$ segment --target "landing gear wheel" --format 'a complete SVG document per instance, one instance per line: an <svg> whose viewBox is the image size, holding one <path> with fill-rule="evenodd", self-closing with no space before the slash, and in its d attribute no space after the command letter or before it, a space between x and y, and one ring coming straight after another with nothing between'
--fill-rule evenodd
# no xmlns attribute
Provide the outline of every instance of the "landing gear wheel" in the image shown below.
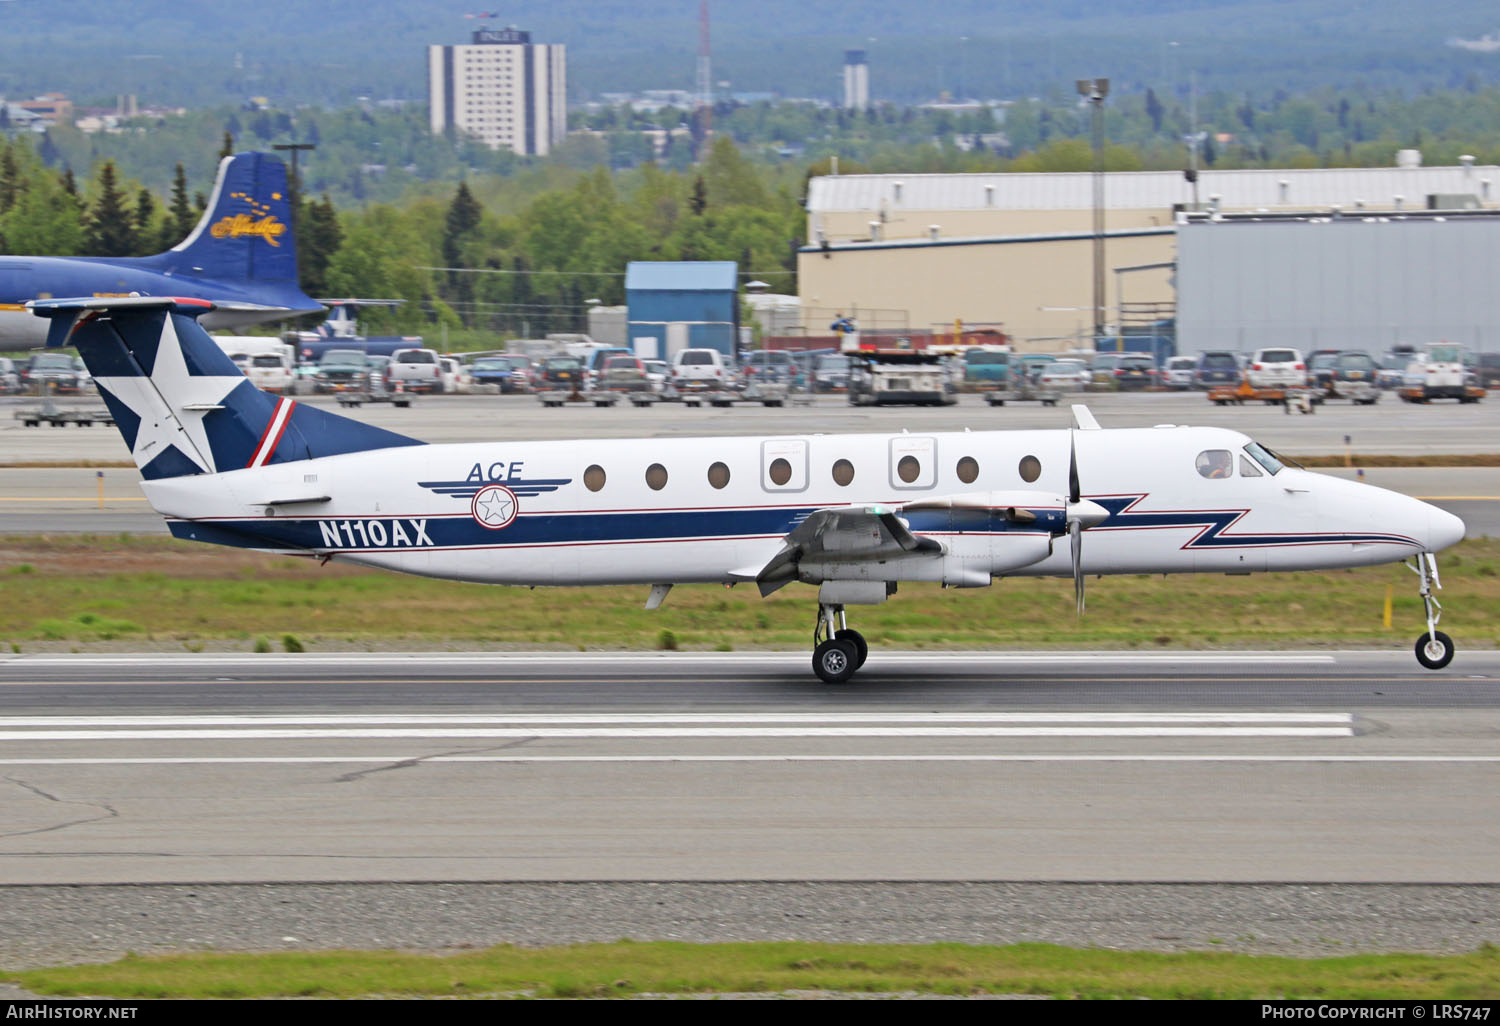
<svg viewBox="0 0 1500 1026"><path fill-rule="evenodd" d="M1450 637L1443 632L1438 631L1430 633L1425 633L1418 638L1415 647L1415 654L1418 661L1423 667L1432 670L1442 669L1452 661L1455 653L1455 647Z"/></svg>
<svg viewBox="0 0 1500 1026"><path fill-rule="evenodd" d="M836 632L833 640L845 641L853 645L855 650L855 670L863 666L868 656L869 648L865 639L858 631L851 629L844 629Z"/></svg>
<svg viewBox="0 0 1500 1026"><path fill-rule="evenodd" d="M848 641L835 639L820 643L815 649L812 660L813 668L817 676L827 684L841 684L847 682L852 676L857 668L857 653L854 645Z"/></svg>

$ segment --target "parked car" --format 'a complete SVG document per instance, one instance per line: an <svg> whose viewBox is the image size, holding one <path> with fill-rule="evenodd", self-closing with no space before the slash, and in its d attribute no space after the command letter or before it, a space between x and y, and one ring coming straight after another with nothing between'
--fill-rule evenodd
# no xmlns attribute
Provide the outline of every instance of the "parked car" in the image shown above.
<svg viewBox="0 0 1500 1026"><path fill-rule="evenodd" d="M466 367L456 359L447 357L440 357L440 365L442 369L443 392L449 394L468 393L472 382Z"/></svg>
<svg viewBox="0 0 1500 1026"><path fill-rule="evenodd" d="M514 371L509 360L502 356L488 356L475 359L469 366L470 379L475 386L497 386L501 392L511 391L510 382Z"/></svg>
<svg viewBox="0 0 1500 1026"><path fill-rule="evenodd" d="M1036 383L1045 367L1056 361L1056 357L1046 354L1023 354L1014 357L1011 363L1011 387L1017 386L1023 382Z"/></svg>
<svg viewBox="0 0 1500 1026"><path fill-rule="evenodd" d="M1158 373L1154 358L1148 354L1129 353L1121 355L1114 369L1114 378L1120 390L1142 390L1154 387L1158 384Z"/></svg>
<svg viewBox="0 0 1500 1026"><path fill-rule="evenodd" d="M1054 388L1072 391L1083 389L1091 380L1091 370L1080 361L1069 359L1061 359L1048 364L1041 370L1037 383L1045 388Z"/></svg>
<svg viewBox="0 0 1500 1026"><path fill-rule="evenodd" d="M1091 362L1090 370L1092 382L1096 385L1114 387L1114 370L1122 354L1116 353L1102 353L1096 355Z"/></svg>
<svg viewBox="0 0 1500 1026"><path fill-rule="evenodd" d="M818 357L812 375L812 386L814 391L823 392L841 391L847 389L851 362L848 356L836 354Z"/></svg>
<svg viewBox="0 0 1500 1026"><path fill-rule="evenodd" d="M1162 383L1171 390L1187 390L1193 388L1193 377L1197 362L1196 358L1192 356L1177 356L1168 358L1162 372Z"/></svg>
<svg viewBox="0 0 1500 1026"><path fill-rule="evenodd" d="M731 375L719 350L704 348L689 348L678 351L673 363L673 382L678 391L691 390L701 391L727 389L731 384Z"/></svg>
<svg viewBox="0 0 1500 1026"><path fill-rule="evenodd" d="M645 360L641 362L645 370L648 383L652 391L658 394L664 394L671 375L671 366L664 361L656 360Z"/></svg>
<svg viewBox="0 0 1500 1026"><path fill-rule="evenodd" d="M1010 351L985 347L975 347L963 351L963 380L970 385L991 386L1001 389L1007 388L1012 355Z"/></svg>
<svg viewBox="0 0 1500 1026"><path fill-rule="evenodd" d="M1418 355L1414 346L1406 346L1397 346L1383 355L1380 361L1379 379L1380 387L1384 389L1401 388L1408 367L1412 364ZM1496 366L1500 369L1500 354L1496 354Z"/></svg>
<svg viewBox="0 0 1500 1026"><path fill-rule="evenodd" d="M1334 365L1341 350L1333 349L1320 349L1309 354L1306 362L1309 385L1317 389L1326 391L1333 377Z"/></svg>
<svg viewBox="0 0 1500 1026"><path fill-rule="evenodd" d="M361 392L368 389L371 364L365 351L350 349L332 349L325 351L318 363L314 379L314 390L320 393Z"/></svg>
<svg viewBox="0 0 1500 1026"><path fill-rule="evenodd" d="M1241 368L1234 352L1222 350L1210 350L1199 353L1193 379L1194 388L1206 389L1221 385L1237 385L1241 380Z"/></svg>
<svg viewBox="0 0 1500 1026"><path fill-rule="evenodd" d="M584 382L587 387L597 387L602 378L602 374L608 359L619 356L634 356L633 350L622 347L598 347L589 352L584 361Z"/></svg>
<svg viewBox="0 0 1500 1026"><path fill-rule="evenodd" d="M501 383L503 392L528 392L532 390L535 370L532 360L527 356L516 354L511 354L500 358L509 363L511 374L509 378Z"/></svg>
<svg viewBox="0 0 1500 1026"><path fill-rule="evenodd" d="M39 352L33 354L20 374L22 386L29 391L77 392L79 387L78 375L73 363L73 357L65 353L53 352Z"/></svg>
<svg viewBox="0 0 1500 1026"><path fill-rule="evenodd" d="M539 371L538 390L570 390L583 387L584 381L584 369L582 361L575 357L551 357L542 361Z"/></svg>
<svg viewBox="0 0 1500 1026"><path fill-rule="evenodd" d="M1253 389L1303 388L1307 383L1307 369L1300 352L1295 349L1283 347L1269 347L1256 350L1251 356L1246 372L1246 379Z"/></svg>
<svg viewBox="0 0 1500 1026"><path fill-rule="evenodd" d="M1490 390L1500 384L1500 352L1485 352L1477 354L1477 361L1474 368L1478 381L1478 385Z"/></svg>
<svg viewBox="0 0 1500 1026"><path fill-rule="evenodd" d="M404 391L441 393L447 391L439 355L434 350L423 348L397 349L391 355L388 377L393 388L399 383Z"/></svg>
<svg viewBox="0 0 1500 1026"><path fill-rule="evenodd" d="M0 390L7 394L15 393L21 390L20 376L14 360L7 358L0 358Z"/></svg>
<svg viewBox="0 0 1500 1026"><path fill-rule="evenodd" d="M1337 354L1332 368L1330 391L1365 405L1374 405L1380 399L1379 378L1380 367L1368 353L1358 350L1347 350Z"/></svg>
<svg viewBox="0 0 1500 1026"><path fill-rule="evenodd" d="M748 354L741 369L741 376L746 379L767 380L784 383L790 381L796 370L792 355L784 350L757 350Z"/></svg>
<svg viewBox="0 0 1500 1026"><path fill-rule="evenodd" d="M295 378L290 347L284 347L282 353L265 352L250 355L244 369L246 376L255 387L268 392L290 394Z"/></svg>
<svg viewBox="0 0 1500 1026"><path fill-rule="evenodd" d="M645 368L641 360L632 355L622 356L617 355L609 358L605 363L599 376L597 388L613 391L640 392L649 391L650 387Z"/></svg>

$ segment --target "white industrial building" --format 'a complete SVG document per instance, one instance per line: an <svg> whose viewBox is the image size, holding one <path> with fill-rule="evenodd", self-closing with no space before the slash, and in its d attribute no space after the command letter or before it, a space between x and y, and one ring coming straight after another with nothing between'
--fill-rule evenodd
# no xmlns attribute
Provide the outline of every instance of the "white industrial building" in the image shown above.
<svg viewBox="0 0 1500 1026"><path fill-rule="evenodd" d="M1449 211L1353 216L1343 211L1312 216L1273 217L1262 215L1192 216L1184 218L1177 235L1177 336L1181 353L1218 349L1247 352L1266 345L1288 345L1305 353L1324 348L1354 348L1379 353L1403 343L1419 348L1438 341L1460 342L1476 351L1500 351L1500 294L1490 278L1500 263L1500 211Z"/></svg>
<svg viewBox="0 0 1500 1026"><path fill-rule="evenodd" d="M843 83L844 109L863 111L870 109L869 70L866 50L860 49L846 51L843 72Z"/></svg>
<svg viewBox="0 0 1500 1026"><path fill-rule="evenodd" d="M475 30L470 45L432 45L428 47L430 125L436 135L453 129L469 133L496 149L508 149L523 155L545 155L566 135L566 48L560 44L532 44L529 32L513 28Z"/></svg>
<svg viewBox="0 0 1500 1026"><path fill-rule="evenodd" d="M1093 319L1093 175L1084 173L829 175L810 180L805 243L799 251L798 268L804 332L821 335L837 313L853 315L861 327L913 332L951 330L953 324L1001 326L1022 348L1044 350L1090 345ZM1203 232L1242 217L1387 218L1391 238L1414 226L1412 253L1402 263L1399 242L1379 251L1412 278L1448 274L1448 260L1421 264L1416 239L1454 224L1402 216L1429 210L1473 211L1500 210L1500 167L1475 165L1470 157L1453 167L1421 167L1419 154L1404 151L1396 167L1355 169L1202 170L1195 184L1178 171L1109 173L1104 179L1106 323L1115 326L1173 316L1180 299L1179 346L1199 348L1188 289L1201 282L1186 265L1198 252L1179 249L1182 215L1199 211L1209 222ZM1253 233L1237 229L1206 241L1231 245ZM1476 219L1474 232L1500 232L1500 220ZM1320 272L1327 283L1341 273L1334 264Z"/></svg>

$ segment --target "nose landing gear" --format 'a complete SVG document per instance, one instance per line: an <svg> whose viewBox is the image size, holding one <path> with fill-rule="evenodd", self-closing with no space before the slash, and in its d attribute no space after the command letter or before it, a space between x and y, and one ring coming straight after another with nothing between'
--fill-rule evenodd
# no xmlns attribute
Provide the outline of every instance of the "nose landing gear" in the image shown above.
<svg viewBox="0 0 1500 1026"><path fill-rule="evenodd" d="M1442 607L1432 594L1433 585L1441 589L1434 553L1421 553L1417 558L1417 565L1406 563L1407 567L1420 576L1421 582L1419 593L1423 601L1428 631L1418 638L1415 645L1415 654L1418 661L1423 667L1432 670L1444 668L1451 662L1455 653L1455 647L1451 637L1435 629L1441 617Z"/></svg>
<svg viewBox="0 0 1500 1026"><path fill-rule="evenodd" d="M814 635L813 670L820 679L829 684L839 684L847 682L858 668L864 664L868 654L868 645L860 633L847 627L844 606L820 604Z"/></svg>

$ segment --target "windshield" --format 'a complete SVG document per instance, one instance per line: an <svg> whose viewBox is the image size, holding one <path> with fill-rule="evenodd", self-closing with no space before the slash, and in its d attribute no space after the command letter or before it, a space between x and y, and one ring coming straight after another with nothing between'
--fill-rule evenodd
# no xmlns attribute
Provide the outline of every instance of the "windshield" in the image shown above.
<svg viewBox="0 0 1500 1026"><path fill-rule="evenodd" d="M510 366L508 362L500 359L481 359L474 362L471 369L475 371L500 370L509 370Z"/></svg>
<svg viewBox="0 0 1500 1026"><path fill-rule="evenodd" d="M1437 345L1429 348L1429 361L1439 363L1454 363L1461 362L1460 347L1453 345Z"/></svg>
<svg viewBox="0 0 1500 1026"><path fill-rule="evenodd" d="M1272 477L1284 468L1284 464L1268 450L1253 441L1244 446L1244 451L1265 469Z"/></svg>
<svg viewBox="0 0 1500 1026"><path fill-rule="evenodd" d="M330 350L324 354L320 361L320 366L342 365L347 366L364 366L367 362L365 354L361 351L343 350Z"/></svg>
<svg viewBox="0 0 1500 1026"><path fill-rule="evenodd" d="M850 358L843 356L825 356L819 358L816 365L818 370L847 370L850 363Z"/></svg>
<svg viewBox="0 0 1500 1026"><path fill-rule="evenodd" d="M73 370L72 358L64 354L37 354L33 359L32 365L34 369L43 370Z"/></svg>
<svg viewBox="0 0 1500 1026"><path fill-rule="evenodd" d="M714 363L713 354L707 351L697 350L686 350L681 353L679 361L680 365L710 365Z"/></svg>
<svg viewBox="0 0 1500 1026"><path fill-rule="evenodd" d="M253 366L258 367L282 367L282 362L281 358L274 355L256 355L251 361Z"/></svg>
<svg viewBox="0 0 1500 1026"><path fill-rule="evenodd" d="M1008 365L1010 354L1006 353L987 352L980 350L970 350L965 355L965 363L972 365Z"/></svg>

